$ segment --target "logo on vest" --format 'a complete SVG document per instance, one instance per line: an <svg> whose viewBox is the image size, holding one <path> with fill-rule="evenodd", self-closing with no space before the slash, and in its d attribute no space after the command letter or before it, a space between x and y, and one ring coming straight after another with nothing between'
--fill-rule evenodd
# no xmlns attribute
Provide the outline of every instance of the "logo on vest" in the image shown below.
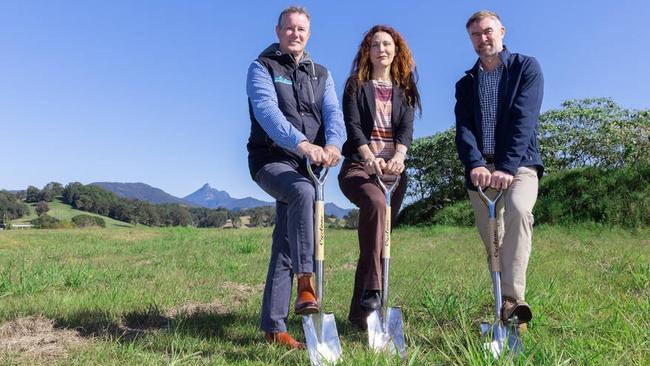
<svg viewBox="0 0 650 366"><path fill-rule="evenodd" d="M277 76L274 78L274 82L276 83L280 83L288 85L293 85L292 81L282 76Z"/></svg>

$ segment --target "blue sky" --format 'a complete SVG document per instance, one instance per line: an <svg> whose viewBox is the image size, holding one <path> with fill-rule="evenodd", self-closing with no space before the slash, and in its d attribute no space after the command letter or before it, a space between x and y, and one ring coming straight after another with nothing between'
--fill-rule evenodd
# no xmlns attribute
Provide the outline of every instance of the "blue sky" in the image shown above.
<svg viewBox="0 0 650 366"><path fill-rule="evenodd" d="M0 128L2 159L0 189L23 189L32 184L40 188L50 181L90 183L96 181L144 182L178 196L187 196L206 182L237 197L249 196L270 200L248 176L245 146L250 127L245 90L245 78L248 65L262 49L275 40L274 28L279 11L294 2L276 1L235 2L231 1L96 0L20 1L0 2ZM315 60L332 70L339 96L362 34L374 24L390 24L399 30L409 43L418 65L424 114L415 124L415 137L431 135L453 125L454 82L477 60L463 25L475 10L490 9L500 14L507 31L505 43L511 51L534 55L541 63L545 77L545 97L542 110L557 108L564 99L609 96L627 108L650 109L649 35L646 24L650 1L463 1L438 5L431 1L378 1L303 1L312 14L312 35L307 48ZM326 187L326 200L351 208L332 176Z"/></svg>

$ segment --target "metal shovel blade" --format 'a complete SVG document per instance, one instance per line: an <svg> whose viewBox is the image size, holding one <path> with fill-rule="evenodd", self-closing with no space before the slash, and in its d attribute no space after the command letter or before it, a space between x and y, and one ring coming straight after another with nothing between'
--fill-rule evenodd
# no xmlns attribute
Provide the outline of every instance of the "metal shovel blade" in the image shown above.
<svg viewBox="0 0 650 366"><path fill-rule="evenodd" d="M336 326L334 315L331 313L320 313L316 314L303 316L303 326L311 365L318 366L332 365L339 361L341 354L341 347Z"/></svg>
<svg viewBox="0 0 650 366"><path fill-rule="evenodd" d="M404 337L402 315L401 308L397 307L389 307L386 312L387 318L386 327L380 310L373 311L367 318L369 343L370 347L377 352L382 352L397 353L404 360L407 356L407 351Z"/></svg>
<svg viewBox="0 0 650 366"><path fill-rule="evenodd" d="M484 348L492 353L495 358L499 358L502 354L507 353L515 356L523 351L523 343L517 327L514 322L508 326L504 325L502 321L498 321L493 324L485 323L481 323L481 336L488 338L491 336L491 341L484 343Z"/></svg>

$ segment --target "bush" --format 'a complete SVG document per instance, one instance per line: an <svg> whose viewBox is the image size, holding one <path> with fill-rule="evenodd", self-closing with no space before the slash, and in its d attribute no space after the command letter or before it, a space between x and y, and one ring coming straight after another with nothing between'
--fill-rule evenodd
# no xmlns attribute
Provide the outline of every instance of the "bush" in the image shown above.
<svg viewBox="0 0 650 366"><path fill-rule="evenodd" d="M80 228L85 227L92 227L96 226L104 228L107 226L104 219L100 217L83 214L75 216L71 219L73 225Z"/></svg>
<svg viewBox="0 0 650 366"><path fill-rule="evenodd" d="M650 226L650 165L617 169L582 168L550 175L541 181L538 199L534 212L537 223L560 224L583 222L591 222L628 227Z"/></svg>
<svg viewBox="0 0 650 366"><path fill-rule="evenodd" d="M41 229L47 229L60 228L64 226L61 221L55 218L45 214L44 214L35 219L31 220L31 224L36 228Z"/></svg>
<svg viewBox="0 0 650 366"><path fill-rule="evenodd" d="M26 214L29 211L28 206L18 200L16 196L11 193L7 191L0 191L0 220L11 220L19 218Z"/></svg>

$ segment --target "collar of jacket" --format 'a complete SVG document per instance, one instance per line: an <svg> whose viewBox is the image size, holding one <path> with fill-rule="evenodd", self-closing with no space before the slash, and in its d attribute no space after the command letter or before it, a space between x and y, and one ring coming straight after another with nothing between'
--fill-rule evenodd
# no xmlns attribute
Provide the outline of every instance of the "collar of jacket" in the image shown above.
<svg viewBox="0 0 650 366"><path fill-rule="evenodd" d="M312 77L313 79L315 76L315 68L314 63L311 58L307 51L303 51L303 55L300 61L296 64L294 55L289 53L284 53L280 50L279 43L272 43L263 51L259 54L258 58L265 58L272 59L282 64L291 64L299 66L304 64L307 69L311 71ZM307 68L307 64L309 67Z"/></svg>
<svg viewBox="0 0 650 366"><path fill-rule="evenodd" d="M507 70L509 66L510 58L511 53L507 49L505 43L503 46L503 50L499 53L499 57L505 68ZM478 76L478 72L480 63L480 57L476 62L471 69L465 71L465 73L475 78L479 77Z"/></svg>

